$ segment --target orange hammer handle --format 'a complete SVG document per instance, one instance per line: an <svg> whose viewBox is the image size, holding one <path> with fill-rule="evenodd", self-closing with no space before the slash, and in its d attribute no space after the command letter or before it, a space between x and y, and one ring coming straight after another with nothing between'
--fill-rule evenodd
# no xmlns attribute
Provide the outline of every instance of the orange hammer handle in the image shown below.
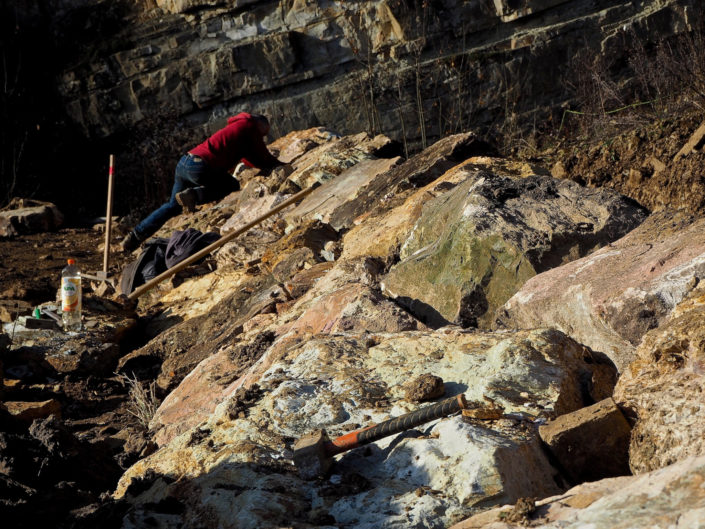
<svg viewBox="0 0 705 529"><path fill-rule="evenodd" d="M372 428L377 425L372 425L365 429L357 430L341 436L327 443L325 447L326 454L330 456L336 455L360 446L358 436L363 431Z"/></svg>
<svg viewBox="0 0 705 529"><path fill-rule="evenodd" d="M326 455L331 456L339 454L351 449L370 443L393 434L405 431L436 419L450 415L466 408L467 404L464 395L456 396L384 422L351 432L326 443L324 447Z"/></svg>

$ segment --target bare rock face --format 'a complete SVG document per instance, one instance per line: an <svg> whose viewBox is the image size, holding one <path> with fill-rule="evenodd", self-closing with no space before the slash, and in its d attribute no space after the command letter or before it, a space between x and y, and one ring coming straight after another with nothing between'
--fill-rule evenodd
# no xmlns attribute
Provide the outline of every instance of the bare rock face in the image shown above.
<svg viewBox="0 0 705 529"><path fill-rule="evenodd" d="M345 227L346 222L341 222L341 218L337 213L339 209L356 200L360 190L380 175L385 173L402 162L400 156L389 159L366 159L345 170L337 177L326 182L309 195L294 209L286 217L289 226L309 218L316 218L327 223L331 223L332 219L337 218L333 226L337 230Z"/></svg>
<svg viewBox="0 0 705 529"><path fill-rule="evenodd" d="M690 458L665 468L638 476L611 478L579 485L560 495L537 501L535 509L527 519L521 523L508 522L515 507L507 506L490 510L476 515L451 527L451 529L520 529L527 526L543 529L580 529L588 527L596 529L612 529L618 527L647 527L657 529L670 529L674 527L702 527L703 490L701 484L705 476L705 457Z"/></svg>
<svg viewBox="0 0 705 529"><path fill-rule="evenodd" d="M473 132L467 132L446 137L399 165L379 175L368 182L358 191L356 199L339 208L331 217L331 223L336 226L349 227L360 216L374 217L402 203L415 188L423 187L432 182L456 165L472 156L489 155L495 152L494 148L481 139Z"/></svg>
<svg viewBox="0 0 705 529"><path fill-rule="evenodd" d="M694 286L693 279L705 276L705 221L669 212L660 212L651 216L646 222L623 238L581 259L531 278L497 313L497 327L528 328L546 325L555 326L582 343L609 356L622 372L634 358L634 350L647 331L662 324L679 301L683 299Z"/></svg>
<svg viewBox="0 0 705 529"><path fill-rule="evenodd" d="M541 330L514 334L466 333L456 329L436 332L372 333L348 332L275 342L251 371L261 373L255 378L242 377L246 381L197 426L174 438L154 454L134 465L123 477L116 493L136 506L127 526L138 527L149 517L166 522L167 515L150 506L168 499L184 505L171 524L189 518L207 502L210 519L222 526L262 527L311 522L310 511L325 515L328 525L353 525L357 527L426 527L433 522L444 526L471 513L473 508L511 501L527 495L544 496L557 492L560 478L542 453L533 420L580 409L589 395L611 390L591 385L590 380L604 380L597 372L609 368L588 350L556 331ZM331 476L319 481L301 481L290 462L294 441L312 430L324 428L333 436L413 410L419 405L406 402L404 383L429 371L444 379L448 395L464 392L470 402L490 398L505 408L507 415L499 420L465 422L459 417L443 419L339 456L333 467ZM178 482L171 482L169 476L180 475Z"/></svg>
<svg viewBox="0 0 705 529"><path fill-rule="evenodd" d="M436 327L451 323L467 326L490 327L496 311L533 275L580 257L619 238L640 224L647 213L633 202L611 191L587 189L573 183L540 176L514 179L487 172L477 171L455 188L425 203L423 212L401 249L400 260L383 279L384 291L427 324Z"/></svg>
<svg viewBox="0 0 705 529"><path fill-rule="evenodd" d="M252 333L264 332L261 328L241 337L239 343L233 340L233 333L239 334L244 322L253 318L251 313L243 319L223 324L219 319L231 320L228 311L214 318L201 318L187 322L184 327L200 329L198 341L185 351L171 349L163 365L160 380L174 380L174 375L168 378L164 375L171 372L176 359L183 356L189 361L178 372L182 374L175 382L181 382L167 397L157 411L151 426L156 432L155 440L161 445L207 418L220 402L233 395L245 382L253 383L258 377L292 340L297 341L315 334L368 331L373 332L399 332L419 329L422 325L377 292L358 282L352 282L334 291L322 294L324 289L320 279L318 284L283 316L270 324L266 330L278 336L288 333L283 344L274 344L270 350L260 348L258 355L248 355L245 363L239 350L252 341ZM206 336L221 324L226 328L214 342ZM173 342L158 338L144 349L150 349ZM272 303L268 290L257 298ZM184 326L178 326L172 332L178 332Z"/></svg>
<svg viewBox="0 0 705 529"><path fill-rule="evenodd" d="M667 322L646 334L636 351L636 360L623 372L615 391L615 399L627 412L635 423L629 451L631 470L636 473L643 473L658 469L693 456L705 455L705 410L702 405L705 388L705 325L705 291L700 285L674 309Z"/></svg>
<svg viewBox="0 0 705 529"><path fill-rule="evenodd" d="M559 417L547 424L539 427L540 435L573 483L578 483L629 474L629 443L631 427L612 399L608 398L593 405Z"/></svg>
<svg viewBox="0 0 705 529"><path fill-rule="evenodd" d="M105 23L106 38L126 43L121 48L90 46L98 51L88 60L72 63L64 69L58 84L71 118L93 136L107 136L154 114L155 109L171 105L178 116L198 116L203 121L245 109L269 114L274 119L275 135L324 123L344 133L366 129L393 131L393 137L420 143L422 133L437 138L445 128L467 129L468 123L448 115L472 116L475 121L488 121L494 110L506 104L506 89L521 91L517 111L521 114L545 104L559 105L567 96L557 81L572 61L574 34L585 34L581 48L608 48L619 57L628 52L619 40L631 32L665 37L689 27L693 6L686 0L670 0L644 6L621 0L609 8L586 1L572 2L568 10L564 0L470 2L454 0L424 5L423 25L418 22L416 9L405 3L382 0L367 2L319 2L259 0L241 0L220 4L202 0L162 0L134 4L127 23ZM97 19L107 12L99 2L61 2L58 8L77 18L87 12ZM517 63L526 64L523 83L506 87L505 75L516 75ZM458 62L473 63L460 81L458 67L438 59L453 53ZM414 83L413 71L434 83ZM361 57L368 57L370 73L360 63ZM426 121L418 127L419 104ZM483 98L482 112L477 112L477 97ZM416 46L422 34L424 43L421 49ZM496 36L488 43L488 33Z"/></svg>
<svg viewBox="0 0 705 529"><path fill-rule="evenodd" d="M363 214L344 236L342 259L350 259L365 256L381 259L383 262L391 264L398 259L402 244L406 240L422 212L423 205L428 201L446 192L471 176L471 169L467 168L468 163L460 163L442 174L439 178L415 191L400 205L375 216ZM371 217L374 221L368 222Z"/></svg>
<svg viewBox="0 0 705 529"><path fill-rule="evenodd" d="M171 391L203 360L224 344L238 343L237 337L243 332L243 325L255 316L263 312L273 311L278 298L281 294L281 288L270 275L244 281L240 284L240 288L215 305L208 314L202 314L176 324L161 333L144 346L121 358L118 367L119 371L127 374L140 372L148 374L153 370L158 370L157 383L163 391Z"/></svg>
<svg viewBox="0 0 705 529"><path fill-rule="evenodd" d="M506 0L493 0L494 6L497 12L503 22L510 22L515 20L532 14L537 13L549 8L566 2L568 0L533 0L519 4Z"/></svg>
<svg viewBox="0 0 705 529"><path fill-rule="evenodd" d="M393 143L388 137L381 135L372 138L365 132L354 135L348 136L325 143L311 150L298 159L295 165L296 169L288 178L301 189L310 187L315 183L323 183L337 177L345 170L365 160L377 159L377 154L390 151L389 147ZM397 155L398 151L390 154Z"/></svg>

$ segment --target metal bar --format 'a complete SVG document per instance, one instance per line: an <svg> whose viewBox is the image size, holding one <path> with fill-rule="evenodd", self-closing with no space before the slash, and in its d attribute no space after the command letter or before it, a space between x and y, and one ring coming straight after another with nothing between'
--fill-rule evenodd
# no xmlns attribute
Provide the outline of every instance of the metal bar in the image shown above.
<svg viewBox="0 0 705 529"><path fill-rule="evenodd" d="M466 408L467 404L464 394L456 396L437 403L367 428L346 434L326 444L326 452L329 457L346 451L407 430L439 418L445 417Z"/></svg>

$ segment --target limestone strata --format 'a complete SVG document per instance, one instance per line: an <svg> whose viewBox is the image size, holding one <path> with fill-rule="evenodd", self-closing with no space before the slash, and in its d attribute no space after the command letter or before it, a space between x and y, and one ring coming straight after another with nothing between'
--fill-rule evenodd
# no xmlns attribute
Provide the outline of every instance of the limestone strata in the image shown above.
<svg viewBox="0 0 705 529"><path fill-rule="evenodd" d="M401 262L393 267L383 281L385 291L427 324L437 326L450 322L465 326L490 326L496 309L505 303L529 278L542 271L576 259L619 238L641 223L646 216L645 211L614 192L589 190L573 183L540 176L515 179L488 172L474 171L462 184L425 203L423 212L400 250Z"/></svg>
<svg viewBox="0 0 705 529"><path fill-rule="evenodd" d="M628 367L620 378L614 398L630 413L635 424L630 446L630 466L635 473L642 473L664 467L692 456L705 455L705 408L703 404L703 394L705 390L705 327L703 323L705 316L705 290L700 286L674 309L669 319L656 329L649 331L644 337L636 352L636 360Z"/></svg>
<svg viewBox="0 0 705 529"><path fill-rule="evenodd" d="M107 136L155 115L155 109L171 107L178 117L187 116L195 128L240 110L264 111L275 118L275 136L323 123L343 133L374 129L420 144L422 128L428 137L439 137L444 130L468 127L468 115L473 123L487 122L495 109L505 109L508 93L515 93L518 113L530 112L543 105L557 105L568 97L557 79L571 66L577 34L583 38L577 48L607 49L618 58L626 53L625 36L663 37L686 29L698 6L687 0L673 0L635 4L629 1L543 0L490 2L449 0L441 4L427 3L421 19L408 3L383 0L364 2L245 0L223 3L195 0L161 0L135 3L127 22L107 24L104 38L123 46L89 46L95 52L89 59L66 66L57 82L70 117L91 135ZM62 1L59 6L70 18L106 16L101 3ZM427 117L419 124L418 103ZM522 80L509 87L505 76Z"/></svg>
<svg viewBox="0 0 705 529"><path fill-rule="evenodd" d="M705 477L705 457L687 459L668 467L639 476L613 478L587 483L574 487L563 494L538 501L536 511L527 518L510 521L514 508L508 506L484 512L455 525L450 529L518 529L528 526L540 529L580 529L588 527L595 529L624 529L634 527L647 527L657 529L670 529L676 527L702 527L705 493L701 485Z"/></svg>
<svg viewBox="0 0 705 529"><path fill-rule="evenodd" d="M515 500L526 495L543 496L557 492L557 475L541 451L532 421L583 407L587 380L600 380L599 371L610 368L584 348L557 331L536 331L513 334L482 334L451 330L435 332L375 333L349 333L276 343L265 353L269 364L253 384L242 386L197 427L178 436L153 455L137 463L123 476L116 494L143 508L135 510L127 527L138 527L148 515L160 520L163 515L145 506L170 497L185 505L178 519L188 519L206 504L212 520L223 526L263 527L309 521L308 513L318 508L332 518L330 523L360 527L423 527L432 522L446 525L469 514L474 507ZM463 392L473 401L490 398L503 406L508 416L492 423L464 422L458 417L441 420L340 456L328 480L301 482L289 463L294 440L314 429L325 428L333 436L416 409L405 400L405 381L429 372L444 379L447 395ZM603 392L610 389L596 384L591 389ZM339 485L349 491L342 495L335 493Z"/></svg>
<svg viewBox="0 0 705 529"><path fill-rule="evenodd" d="M622 372L634 358L634 350L648 330L663 323L675 306L693 287L693 277L702 277L705 272L705 239L703 228L705 221L667 212L660 212L653 215L638 228L621 239L581 259L531 278L498 312L498 322L503 326L517 328L529 328L551 324L562 330L580 342L608 355Z"/></svg>

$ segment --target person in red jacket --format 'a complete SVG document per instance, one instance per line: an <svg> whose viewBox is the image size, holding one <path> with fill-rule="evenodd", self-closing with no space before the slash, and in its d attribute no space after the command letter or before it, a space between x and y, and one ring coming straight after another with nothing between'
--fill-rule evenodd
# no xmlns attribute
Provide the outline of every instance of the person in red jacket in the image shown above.
<svg viewBox="0 0 705 529"><path fill-rule="evenodd" d="M175 171L175 180L169 200L139 223L124 239L121 246L123 251L130 252L137 248L145 240L153 234L169 219L177 215L182 210L193 213L197 204L218 200L230 193L239 189L239 182L231 175L234 168L242 161L247 165L268 171L284 164L269 152L264 142L264 137L269 133L270 125L266 116L241 113L228 119L227 126L215 133L180 159Z"/></svg>

